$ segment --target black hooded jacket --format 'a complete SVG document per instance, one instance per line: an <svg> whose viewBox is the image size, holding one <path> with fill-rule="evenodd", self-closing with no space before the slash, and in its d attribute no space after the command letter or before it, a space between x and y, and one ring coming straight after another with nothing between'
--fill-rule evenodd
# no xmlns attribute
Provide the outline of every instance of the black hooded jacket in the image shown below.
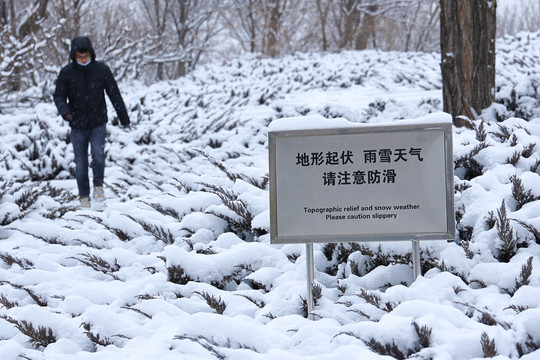
<svg viewBox="0 0 540 360"><path fill-rule="evenodd" d="M115 109L121 124L125 126L129 125L130 121L124 102L112 73L106 64L95 60L95 53L89 38L84 36L73 38L71 45L70 55L71 63L62 68L57 79L53 98L60 115L66 119L66 115L71 114L70 127L77 129L90 129L105 124L107 120L107 109L104 92L106 92ZM91 62L85 66L77 64L75 57L76 51L83 52L88 50L91 54Z"/></svg>

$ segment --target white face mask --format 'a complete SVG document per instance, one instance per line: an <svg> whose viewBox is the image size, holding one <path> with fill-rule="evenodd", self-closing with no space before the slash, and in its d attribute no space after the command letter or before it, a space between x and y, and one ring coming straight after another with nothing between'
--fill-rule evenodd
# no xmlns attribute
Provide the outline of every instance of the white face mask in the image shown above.
<svg viewBox="0 0 540 360"><path fill-rule="evenodd" d="M86 63L84 63L84 64L78 61L77 62L78 65L85 66L89 65L92 61L91 59Z"/></svg>

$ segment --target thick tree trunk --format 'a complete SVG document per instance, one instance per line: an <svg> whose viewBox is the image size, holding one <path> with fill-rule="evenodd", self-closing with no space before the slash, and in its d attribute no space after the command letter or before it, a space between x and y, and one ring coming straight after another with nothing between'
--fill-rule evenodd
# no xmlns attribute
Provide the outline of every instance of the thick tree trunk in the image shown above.
<svg viewBox="0 0 540 360"><path fill-rule="evenodd" d="M444 111L453 115L454 121L458 121L457 116L464 115L473 120L483 109L490 106L493 100L495 83L495 47L496 25L496 0L440 0L441 14L441 66L443 86L443 103Z"/></svg>

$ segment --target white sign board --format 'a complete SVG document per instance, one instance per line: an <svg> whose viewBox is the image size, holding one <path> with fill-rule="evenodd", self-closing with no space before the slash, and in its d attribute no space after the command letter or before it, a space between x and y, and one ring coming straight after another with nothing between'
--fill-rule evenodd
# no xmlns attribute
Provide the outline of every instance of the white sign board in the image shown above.
<svg viewBox="0 0 540 360"><path fill-rule="evenodd" d="M440 121L402 122L380 125L369 125L328 128L269 131L271 243L283 243L416 240L438 240L455 238L455 229L452 142L452 122Z"/></svg>

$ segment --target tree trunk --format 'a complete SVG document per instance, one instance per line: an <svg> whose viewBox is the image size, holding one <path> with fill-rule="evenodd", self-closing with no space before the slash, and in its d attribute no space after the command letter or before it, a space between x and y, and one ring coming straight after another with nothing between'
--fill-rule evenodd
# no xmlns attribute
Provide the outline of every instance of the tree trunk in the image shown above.
<svg viewBox="0 0 540 360"><path fill-rule="evenodd" d="M37 32L38 27L38 23L46 17L47 13L48 0L35 0L33 4L31 4L33 13L25 19L27 20L20 24L17 30L18 39L21 41L26 37Z"/></svg>
<svg viewBox="0 0 540 360"><path fill-rule="evenodd" d="M8 15L8 11L7 2L5 1L0 1L0 24L2 28L6 25L8 24L8 19L9 19Z"/></svg>
<svg viewBox="0 0 540 360"><path fill-rule="evenodd" d="M329 10L330 2L322 3L321 0L317 0L316 3L317 11L319 16L319 20L321 25L321 35L322 47L322 51L328 51L327 26L328 14Z"/></svg>
<svg viewBox="0 0 540 360"><path fill-rule="evenodd" d="M255 17L256 19L256 17L254 13L255 11L250 5L249 12L247 18L249 41L249 45L250 51L251 53L255 53L257 46L257 29Z"/></svg>
<svg viewBox="0 0 540 360"><path fill-rule="evenodd" d="M361 15L359 8L361 1L357 0L348 0L339 2L339 13L340 11L339 22L337 25L340 28L339 49L353 49L356 45L356 41L357 39L356 34L358 31L361 21Z"/></svg>
<svg viewBox="0 0 540 360"><path fill-rule="evenodd" d="M265 6L266 23L264 36L263 37L263 50L264 54L270 57L276 57L278 53L278 38L280 23L281 13L280 4L280 0L268 0Z"/></svg>
<svg viewBox="0 0 540 360"><path fill-rule="evenodd" d="M496 25L496 0L440 0L441 16L441 67L443 86L443 109L454 117L454 123L458 125L460 114L472 119L484 109L490 106L494 98L495 76L495 47Z"/></svg>
<svg viewBox="0 0 540 360"><path fill-rule="evenodd" d="M368 11L364 14L355 43L355 50L363 50L367 49L369 39L372 34L374 34L375 24L375 16L373 15L377 10L377 5L374 5L367 8Z"/></svg>

